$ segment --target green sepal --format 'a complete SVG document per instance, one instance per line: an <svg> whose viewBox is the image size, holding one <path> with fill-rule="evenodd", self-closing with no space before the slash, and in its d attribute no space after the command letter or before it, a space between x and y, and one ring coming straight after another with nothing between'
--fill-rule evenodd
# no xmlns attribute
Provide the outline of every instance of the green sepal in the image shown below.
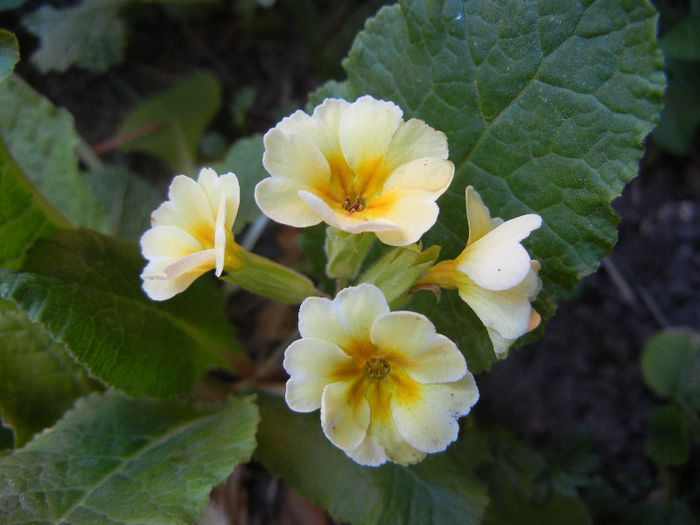
<svg viewBox="0 0 700 525"><path fill-rule="evenodd" d="M271 260L253 253L241 249L237 251L236 263L224 268L227 273L220 278L227 282L238 285L251 292L286 303L299 304L307 297L321 295L316 289L310 279L295 271Z"/></svg>
<svg viewBox="0 0 700 525"><path fill-rule="evenodd" d="M365 271L359 282L373 284L382 290L388 301L392 306L396 306L395 302L405 294L412 287L416 280L432 266L439 256L440 246L434 245L423 252L420 245L413 244L405 247L399 247L389 252Z"/></svg>
<svg viewBox="0 0 700 525"><path fill-rule="evenodd" d="M331 278L350 280L356 277L365 258L376 236L372 233L352 234L329 226L326 231L325 246L325 250L327 258L326 272Z"/></svg>

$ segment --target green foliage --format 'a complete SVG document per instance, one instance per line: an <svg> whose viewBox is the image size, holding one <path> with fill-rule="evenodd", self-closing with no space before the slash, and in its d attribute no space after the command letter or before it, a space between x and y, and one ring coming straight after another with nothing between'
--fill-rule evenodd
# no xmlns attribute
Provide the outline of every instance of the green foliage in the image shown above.
<svg viewBox="0 0 700 525"><path fill-rule="evenodd" d="M659 43L664 52L666 58L672 60L700 61L700 16L689 16L684 18L669 31L664 36Z"/></svg>
<svg viewBox="0 0 700 525"><path fill-rule="evenodd" d="M57 228L68 225L67 221L61 216L54 209L27 179L8 152L1 140L0 143L0 267L12 269L19 269L27 252L37 239L51 235Z"/></svg>
<svg viewBox="0 0 700 525"><path fill-rule="evenodd" d="M220 162L212 164L212 168L220 174L231 172L235 173L238 179L240 187L240 204L233 230L237 234L249 223L253 221L262 214L254 201L254 189L256 184L268 175L262 165L262 155L264 150L262 135L257 134L237 141L230 147L224 159Z"/></svg>
<svg viewBox="0 0 700 525"><path fill-rule="evenodd" d="M174 86L147 99L132 110L125 119L120 129L120 134L134 137L123 145L123 150L146 152L158 157L170 165L174 171L192 175L195 167L197 148L200 138L221 107L221 87L215 75L207 71L199 71L183 79Z"/></svg>
<svg viewBox="0 0 700 525"><path fill-rule="evenodd" d="M675 329L661 332L652 337L644 348L641 358L641 364L644 381L654 393L663 398L678 401L688 401L695 409L700 410L700 336L691 330L681 329Z"/></svg>
<svg viewBox="0 0 700 525"><path fill-rule="evenodd" d="M370 248L376 237L373 233L352 234L330 227L326 228L325 249L327 258L326 273L331 277L348 280L355 278ZM403 270L408 265L405 265L400 269Z"/></svg>
<svg viewBox="0 0 700 525"><path fill-rule="evenodd" d="M419 277L428 271L438 258L441 247L435 245L424 251L417 244L395 248L387 253L364 272L359 282L373 284L382 290L389 304L393 307L395 302L403 297Z"/></svg>
<svg viewBox="0 0 700 525"><path fill-rule="evenodd" d="M663 33L660 44L666 58L665 69L668 79L668 88L665 94L665 104L661 121L654 131L654 138L659 145L673 154L682 155L689 152L700 123L700 16L694 16L676 9L670 9L662 4L662 32L664 26L671 27Z"/></svg>
<svg viewBox="0 0 700 525"><path fill-rule="evenodd" d="M0 12L14 9L18 7L19 7L27 1L25 0L3 0L3 1L0 5Z"/></svg>
<svg viewBox="0 0 700 525"><path fill-rule="evenodd" d="M162 195L148 182L123 167L104 166L99 169L87 172L86 176L97 204L104 213L106 218L106 231L114 235L129 239L138 239L150 226L150 215L162 201Z"/></svg>
<svg viewBox="0 0 700 525"><path fill-rule="evenodd" d="M465 246L467 235L463 188L474 184L493 214L507 219L530 212L540 213L545 224L525 242L533 257L542 262L543 289L535 306L545 319L552 315L556 303L570 293L581 277L595 270L616 241L616 217L609 204L635 174L642 153L641 142L657 123L664 83L661 56L655 44L656 12L645 0L625 2L567 0L542 4L514 0L502 2L421 1L406 0L399 6L385 7L364 26L343 65L349 76L345 84L334 83L314 95L314 103L331 93L353 98L366 93L398 103L408 117L417 117L447 134L456 173L451 186L439 201L440 215L437 223L423 238L424 245L440 244L442 258L454 258ZM464 317L468 308L441 301L430 306L414 304L465 351L471 370L480 372L496 357L474 356L469 347L486 335L469 330L470 324L453 322L455 314Z"/></svg>
<svg viewBox="0 0 700 525"><path fill-rule="evenodd" d="M118 15L119 9L130 0L85 0L77 5L60 9L45 5L23 18L23 26L40 39L40 46L30 59L41 72L57 71L62 72L74 65L96 72L103 72L113 65L122 61L126 42L126 28L124 22Z"/></svg>
<svg viewBox="0 0 700 525"><path fill-rule="evenodd" d="M447 452L430 456L420 463L409 468L391 464L375 468L369 468L358 465L330 443L322 433L318 413L300 414L291 412L283 401L260 395L259 404L262 418L258 433L258 447L254 455L272 471L280 475L294 488L314 503L328 510L336 519L356 524L415 523L431 523L468 525L479 523L488 500L484 484L474 476L474 468L487 452L485 435L479 432L463 431L459 442L449 447Z"/></svg>
<svg viewBox="0 0 700 525"><path fill-rule="evenodd" d="M17 39L13 33L0 29L0 82L10 75L14 69L15 65L19 60L19 47Z"/></svg>
<svg viewBox="0 0 700 525"><path fill-rule="evenodd" d="M101 230L107 227L106 217L97 205L85 175L79 170L76 149L80 141L75 129L72 115L64 109L55 107L51 102L36 92L17 76L13 75L0 84L0 136L9 153L25 175L57 209L75 224ZM17 172L15 177L23 176Z"/></svg>
<svg viewBox="0 0 700 525"><path fill-rule="evenodd" d="M94 388L81 368L68 355L62 345L55 342L38 326L28 321L25 315L8 303L0 301L0 407L5 425L11 426L14 431L16 446L22 446L37 432L52 425L73 403L77 398L90 392Z"/></svg>
<svg viewBox="0 0 700 525"><path fill-rule="evenodd" d="M649 417L649 428L650 432L645 442L645 452L656 464L664 466L675 466L683 464L688 459L690 445L689 430L683 412L674 405L664 405L653 410Z"/></svg>
<svg viewBox="0 0 700 525"><path fill-rule="evenodd" d="M202 512L212 487L222 482L237 463L248 460L255 444L254 435L259 416L250 398L229 399L224 406L193 408L180 402L132 399L110 392L81 399L50 432L38 436L24 448L0 458L0 519L5 523L80 523L103 524L128 523L193 523Z"/></svg>
<svg viewBox="0 0 700 525"><path fill-rule="evenodd" d="M63 230L49 239L38 242L28 255L21 273L0 269L0 298L11 301L34 322L39 324L58 342L62 342L74 358L85 366L93 376L132 395L166 396L189 391L206 367L224 364L224 358L233 358L238 349L225 315L222 302L211 282L201 279L185 293L163 305L149 300L141 289L139 275L144 263L135 244L85 230Z"/></svg>

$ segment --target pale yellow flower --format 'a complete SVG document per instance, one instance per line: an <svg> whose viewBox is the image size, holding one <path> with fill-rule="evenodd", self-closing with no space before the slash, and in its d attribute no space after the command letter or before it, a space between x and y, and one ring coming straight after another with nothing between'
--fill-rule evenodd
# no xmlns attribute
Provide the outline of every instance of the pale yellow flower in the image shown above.
<svg viewBox="0 0 700 525"><path fill-rule="evenodd" d="M333 227L350 233L373 232L386 244L400 246L414 243L435 223L439 211L435 201L449 187L455 168L449 160L446 136L418 119L402 120L402 110L393 103L364 96L352 103L338 99L327 99L309 115L300 110L285 118L264 136L265 151L262 163L271 176L257 184L255 194L256 202L263 212L275 221L297 227L311 226L323 221Z"/></svg>
<svg viewBox="0 0 700 525"><path fill-rule="evenodd" d="M291 409L300 412L310 412L320 408L323 432L331 442L360 464L374 466L390 461L405 465L419 462L426 454L442 451L457 438L459 427L457 419L467 414L478 399L478 391L473 376L467 369L464 357L452 341L436 332L432 323L423 315L406 311L391 312L381 291L373 285L362 284L342 291L332 300L312 296L302 303L299 314L299 330L302 338L292 343L285 351L284 368L290 375L286 388L286 401Z"/></svg>
<svg viewBox="0 0 700 525"><path fill-rule="evenodd" d="M232 172L219 176L211 168L202 168L196 181L184 175L175 176L170 186L167 200L151 216L151 228L144 233L140 242L143 256L149 261L142 273L143 288L150 298L156 300L165 300L185 290L197 277L212 269L220 276L228 259L235 257L237 247L233 241L232 227L237 214L240 200L238 180Z"/></svg>
<svg viewBox="0 0 700 525"><path fill-rule="evenodd" d="M469 234L467 245L457 259L443 261L432 267L427 274L419 281L418 286L436 284L447 289L457 289L460 296L472 309L486 327L497 355L504 356L512 343L521 336L536 327L540 321L540 315L530 306L541 286L538 274L540 263L532 259L520 242L541 225L541 216L534 214L528 214L504 222L501 218L491 218L489 211L474 188L470 186L466 189L466 206Z"/></svg>

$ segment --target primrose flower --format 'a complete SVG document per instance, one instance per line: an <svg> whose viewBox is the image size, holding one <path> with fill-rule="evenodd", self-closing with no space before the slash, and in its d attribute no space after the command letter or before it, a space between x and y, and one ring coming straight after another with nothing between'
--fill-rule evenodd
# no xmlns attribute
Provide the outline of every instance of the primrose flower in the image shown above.
<svg viewBox="0 0 700 525"><path fill-rule="evenodd" d="M528 214L504 222L501 218L491 218L489 211L474 188L470 186L465 189L469 235L466 247L456 259L443 261L434 266L419 280L418 285L436 284L446 289L457 289L460 297L469 305L486 327L497 355L504 356L512 343L521 336L537 327L541 320L539 314L530 306L541 286L537 273L540 268L539 262L532 259L520 242L541 225L541 216L534 214Z"/></svg>
<svg viewBox="0 0 700 525"><path fill-rule="evenodd" d="M300 110L285 118L265 135L263 165L272 177L263 180L256 186L255 199L261 210L274 221L297 227L311 226L323 221L335 228L351 233L374 232L381 241L389 245L400 246L414 243L435 223L439 211L435 201L449 187L455 169L449 158L446 136L418 119L402 120L402 110L391 102L377 100L367 95L352 103L338 99L327 99L309 115Z"/></svg>
<svg viewBox="0 0 700 525"><path fill-rule="evenodd" d="M464 357L452 341L436 332L432 323L423 315L406 311L391 312L380 289L368 283L341 290L333 300L315 297L308 298L300 305L299 330L302 337L286 348L283 366L290 376L286 386L286 402L293 411L310 412L320 408L322 428L327 438L355 461L363 465L376 466L388 461L408 465L422 460L426 454L442 451L457 438L459 427L457 419L467 414L478 399L478 391L473 376L467 369Z"/></svg>
<svg viewBox="0 0 700 525"><path fill-rule="evenodd" d="M151 228L144 233L140 241L143 256L149 261L142 273L143 288L150 298L156 300L165 300L185 290L197 277L213 268L220 277L226 263L237 256L237 246L233 241L232 227L239 207L239 183L233 172L220 176L211 168L202 168L196 181L184 175L175 176L169 188L168 200L151 214Z"/></svg>

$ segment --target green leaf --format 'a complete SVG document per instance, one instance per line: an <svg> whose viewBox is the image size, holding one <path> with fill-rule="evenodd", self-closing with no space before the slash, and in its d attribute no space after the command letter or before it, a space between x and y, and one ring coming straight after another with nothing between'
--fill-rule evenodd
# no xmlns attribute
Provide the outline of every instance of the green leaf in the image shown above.
<svg viewBox="0 0 700 525"><path fill-rule="evenodd" d="M68 355L62 345L55 342L37 325L30 322L22 312L18 312L11 304L0 301L0 407L5 425L11 427L14 431L16 446L22 446L34 434L52 425L71 406L77 398L91 392L94 388L81 368Z"/></svg>
<svg viewBox="0 0 700 525"><path fill-rule="evenodd" d="M329 442L322 433L318 412L310 414L300 414L290 411L282 400L260 395L259 404L262 418L258 433L258 447L254 455L272 471L282 476L289 485L313 502L328 510L336 519L356 524L417 523L430 523L467 525L479 523L488 500L484 484L474 476L474 469L487 453L487 435L472 429L463 429L459 441L449 447L446 453L431 455L417 465L406 467L390 464L375 468L364 467L357 464Z"/></svg>
<svg viewBox="0 0 700 525"><path fill-rule="evenodd" d="M55 107L52 103L36 92L17 76L14 75L0 84L0 136L9 153L24 173L59 211L75 224L103 231L108 226L104 214L93 197L85 175L79 170L76 149L80 141L75 129L72 115L64 109Z"/></svg>
<svg viewBox="0 0 700 525"><path fill-rule="evenodd" d="M19 45L16 36L12 33L8 31L0 29L0 82L3 80L13 72L15 65L19 60Z"/></svg>
<svg viewBox="0 0 700 525"><path fill-rule="evenodd" d="M667 405L660 407L656 407L649 416L649 434L645 442L645 452L656 464L664 466L675 466L683 464L689 458L690 444L688 426L681 410L673 405Z"/></svg>
<svg viewBox="0 0 700 525"><path fill-rule="evenodd" d="M11 301L34 322L39 324L58 342L62 342L77 361L84 365L94 377L129 394L163 396L188 392L206 367L223 365L226 359L235 359L240 353L227 320L221 298L210 281L202 277L184 293L165 303L151 302L141 289L139 275L144 265L135 243L83 230L63 230L50 239L38 242L29 253L21 273L0 269L0 298Z"/></svg>
<svg viewBox="0 0 700 525"><path fill-rule="evenodd" d="M668 88L665 95L665 104L661 121L655 130L653 135L656 142L662 147L673 154L680 155L687 154L690 150L696 133L700 124L700 63L668 60L665 67L668 78Z"/></svg>
<svg viewBox="0 0 700 525"><path fill-rule="evenodd" d="M28 249L40 238L50 236L57 228L69 226L68 222L52 207L25 176L10 155L2 141L0 139L0 267L11 269L20 269ZM3 107L0 103L0 113Z"/></svg>
<svg viewBox="0 0 700 525"><path fill-rule="evenodd" d="M687 16L666 33L659 43L664 52L666 58L672 60L681 60L696 61L700 60L700 16Z"/></svg>
<svg viewBox="0 0 700 525"><path fill-rule="evenodd" d="M658 333L649 340L642 353L641 364L644 381L651 390L660 397L679 401L683 398L684 384L688 373L693 372L689 378L692 384L697 384L698 365L690 366L700 354L700 336L691 330L681 329L672 329Z"/></svg>
<svg viewBox="0 0 700 525"><path fill-rule="evenodd" d="M224 159L220 162L215 164L211 167L220 174L228 172L236 173L240 187L240 203L238 213L234 225L234 233L239 233L249 223L254 221L261 213L254 199L254 190L256 183L269 176L262 165L262 157L264 150L262 135L256 135L236 141L229 149Z"/></svg>
<svg viewBox="0 0 700 525"><path fill-rule="evenodd" d="M174 86L147 99L129 113L120 129L122 135L135 135L133 139L123 145L124 151L139 151L149 153L165 161L177 172L192 175L196 161L197 148L200 138L221 107L221 87L215 75L207 71L199 71L183 79Z"/></svg>
<svg viewBox="0 0 700 525"><path fill-rule="evenodd" d="M49 6L44 6L25 16L22 21L25 28L40 39L40 48L31 56L31 60L42 73L52 71L64 72L73 64L95 72L103 72L113 65L122 61L126 44L126 28L124 22L118 15L119 9L129 0L84 0L80 4L70 7L59 9Z"/></svg>
<svg viewBox="0 0 700 525"><path fill-rule="evenodd" d="M192 523L201 515L212 488L225 480L236 464L248 460L255 445L254 435L259 416L251 398L229 399L224 406L195 408L179 402L132 399L112 392L81 399L50 432L38 436L24 448L0 458L0 520L4 523L124 524L131 523Z"/></svg>
<svg viewBox="0 0 700 525"><path fill-rule="evenodd" d="M0 4L0 12L5 11L11 10L21 6L22 5L27 1L25 0L3 0L2 4Z"/></svg>
<svg viewBox="0 0 700 525"><path fill-rule="evenodd" d="M150 215L162 201L162 195L148 182L123 167L105 166L98 170L87 172L86 176L99 207L104 211L107 221L107 232L127 239L138 239L150 226Z"/></svg>
<svg viewBox="0 0 700 525"><path fill-rule="evenodd" d="M437 223L423 238L424 247L440 244L442 258L455 258L465 246L468 235L463 191L469 183L477 188L493 215L508 219L527 213L540 213L544 223L525 243L533 257L541 261L543 289L535 306L545 319L553 314L557 302L569 295L581 277L594 271L615 242L617 217L608 203L619 195L624 184L634 177L643 151L641 142L657 123L665 81L655 38L657 14L646 0L630 0L626 2L569 0L538 2L508 1L406 0L399 5L383 8L361 31L343 65L348 74L347 86L331 88L355 97L366 93L396 102L404 111L404 118L417 117L447 134L456 173L451 186L438 202L441 212ZM472 371L484 370L468 349L474 340L486 336L467 329L452 330L453 304L440 302L425 313L465 351Z"/></svg>

